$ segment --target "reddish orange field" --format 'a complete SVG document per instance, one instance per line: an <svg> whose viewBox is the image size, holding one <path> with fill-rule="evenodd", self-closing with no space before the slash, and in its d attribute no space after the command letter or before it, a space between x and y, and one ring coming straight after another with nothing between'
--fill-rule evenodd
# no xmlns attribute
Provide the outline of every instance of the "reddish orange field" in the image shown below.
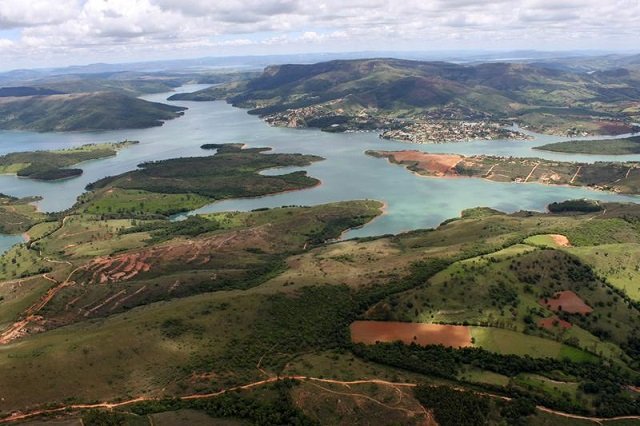
<svg viewBox="0 0 640 426"><path fill-rule="evenodd" d="M420 169L427 171L434 176L457 175L457 174L453 168L464 158L458 155L436 154L431 154L420 151L410 150L412 151L382 152L384 154L392 154L393 160L399 163L408 163L413 162L418 163Z"/></svg>
<svg viewBox="0 0 640 426"><path fill-rule="evenodd" d="M554 311L563 311L569 313L586 314L592 312L593 309L584 302L578 295L571 291L563 291L555 294L554 298L540 300L540 304Z"/></svg>
<svg viewBox="0 0 640 426"><path fill-rule="evenodd" d="M560 327L564 329L572 328L572 324L559 318L555 316L551 316L551 317L539 320L538 322L538 326L547 329L552 329L556 327Z"/></svg>
<svg viewBox="0 0 640 426"><path fill-rule="evenodd" d="M450 347L467 347L472 346L470 327L464 326L417 323L391 322L376 321L356 321L350 325L352 341L356 343L373 344L377 342L388 342L401 341L406 344L415 343L421 345L428 345L439 344Z"/></svg>

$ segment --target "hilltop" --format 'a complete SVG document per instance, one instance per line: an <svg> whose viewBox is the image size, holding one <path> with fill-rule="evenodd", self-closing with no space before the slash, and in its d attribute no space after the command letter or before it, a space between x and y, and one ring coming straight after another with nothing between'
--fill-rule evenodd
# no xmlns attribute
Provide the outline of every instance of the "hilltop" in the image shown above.
<svg viewBox="0 0 640 426"><path fill-rule="evenodd" d="M640 73L633 68L583 73L515 63L492 63L465 65L443 62L426 62L392 59L368 59L331 61L308 65L281 65L267 67L259 77L203 90L195 93L174 95L169 99L202 100L225 99L237 106L251 109L249 113L261 115L271 124L295 127L318 127L326 130L385 129L394 131L388 137L410 140L431 129L420 129L419 125L437 122L447 127L440 133L443 138L455 138L462 123L509 124L516 122L533 130L549 133L575 135L598 134L618 134L630 131L632 122L640 116L634 100L640 96ZM506 136L495 133L481 136L488 139Z"/></svg>
<svg viewBox="0 0 640 426"><path fill-rule="evenodd" d="M41 96L7 97L0 98L0 129L13 130L30 130L42 132L57 131L108 130L161 126L164 121L179 117L186 108L147 101L120 93L112 92L96 92L90 93L64 94Z"/></svg>

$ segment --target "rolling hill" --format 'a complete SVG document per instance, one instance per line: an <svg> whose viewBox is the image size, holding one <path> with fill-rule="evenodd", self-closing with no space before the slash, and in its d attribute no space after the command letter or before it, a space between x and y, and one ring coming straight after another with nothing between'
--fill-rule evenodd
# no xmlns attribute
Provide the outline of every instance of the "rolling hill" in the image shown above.
<svg viewBox="0 0 640 426"><path fill-rule="evenodd" d="M237 106L249 108L251 113L263 116L272 123L294 127L313 127L346 129L403 127L407 121L491 121L507 123L517 122L538 131L566 134L615 134L630 131L631 122L639 117L636 99L640 98L640 73L632 68L583 73L515 63L492 63L465 65L442 62L425 62L391 59L370 59L325 62L307 65L283 65L267 67L260 77L231 85L212 88L190 94L175 95L169 99L202 100L226 99Z"/></svg>
<svg viewBox="0 0 640 426"><path fill-rule="evenodd" d="M150 102L119 93L111 92L86 93L40 96L12 97L0 98L0 129L23 130L30 130L42 132L55 131L107 130L161 126L164 121L179 117L186 108Z"/></svg>

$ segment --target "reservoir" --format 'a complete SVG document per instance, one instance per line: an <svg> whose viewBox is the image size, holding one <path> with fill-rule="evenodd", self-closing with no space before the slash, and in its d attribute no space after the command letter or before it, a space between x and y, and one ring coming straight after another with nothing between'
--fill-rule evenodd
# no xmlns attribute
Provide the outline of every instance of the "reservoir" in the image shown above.
<svg viewBox="0 0 640 426"><path fill-rule="evenodd" d="M304 168L312 176L321 180L323 185L310 189L251 199L228 200L211 204L189 214L290 205L310 205L351 199L376 199L387 203L386 214L362 228L347 232L346 238L393 233L436 226L447 218L458 216L463 209L479 206L492 207L509 213L522 209L542 211L551 202L574 198L589 198L607 201L639 201L640 197L594 191L589 189L536 184L500 183L479 179L418 177L398 166L363 154L367 150L394 150L413 149L436 153L455 153L465 155L485 154L505 156L536 157L568 161L640 160L640 155L620 156L593 156L534 151L533 147L567 138L539 135L529 141L484 141L419 145L379 139L376 133L356 133L336 134L307 129L271 128L258 118L222 102L166 102L173 92L145 96L144 99L189 107L184 116L154 128L98 132L44 133L0 131L0 154L18 151L48 150L93 143L138 140L139 144L123 150L115 157L82 163L84 174L77 178L54 182L35 181L0 174L0 192L19 197L38 195L44 198L36 204L42 211L60 211L72 206L87 184L104 177L135 169L141 162L179 157L211 155L211 151L200 150L201 144L241 142L251 147L272 147L274 151L320 155L327 159ZM21 236L5 236L0 234L0 253L21 240ZM188 85L180 88L179 92L191 92L207 86ZM270 174L287 173L292 169L265 171Z"/></svg>

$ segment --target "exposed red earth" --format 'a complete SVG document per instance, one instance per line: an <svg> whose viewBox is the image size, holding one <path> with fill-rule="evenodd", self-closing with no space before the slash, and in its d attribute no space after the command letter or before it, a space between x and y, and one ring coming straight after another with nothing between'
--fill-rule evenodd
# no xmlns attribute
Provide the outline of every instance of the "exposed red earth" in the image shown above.
<svg viewBox="0 0 640 426"><path fill-rule="evenodd" d="M556 293L553 298L545 299L541 299L539 303L556 312L563 311L572 314L589 314L594 310L584 302L578 295L571 291L567 290Z"/></svg>
<svg viewBox="0 0 640 426"><path fill-rule="evenodd" d="M443 345L449 347L467 347L472 346L472 340L469 326L463 326L436 324L414 323L375 321L356 321L350 325L352 341L356 343L373 344L377 342L390 342L401 341L406 344L415 343L421 345Z"/></svg>

